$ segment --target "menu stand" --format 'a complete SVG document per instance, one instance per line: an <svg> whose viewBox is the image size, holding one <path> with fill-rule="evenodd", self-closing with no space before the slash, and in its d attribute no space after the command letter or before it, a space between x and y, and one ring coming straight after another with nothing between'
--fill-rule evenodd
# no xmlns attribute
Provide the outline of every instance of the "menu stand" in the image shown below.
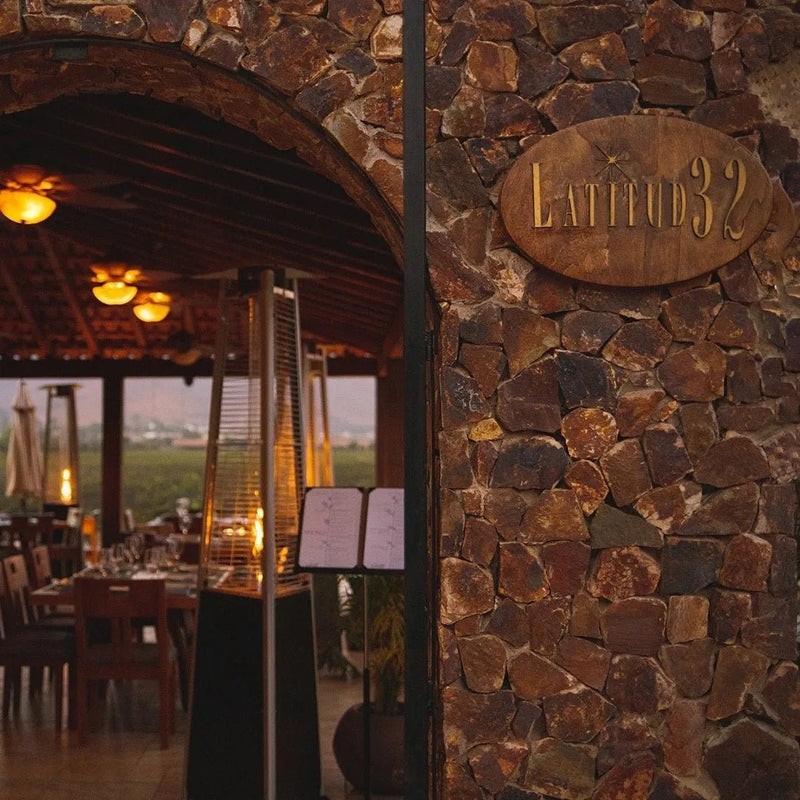
<svg viewBox="0 0 800 800"><path fill-rule="evenodd" d="M370 674L368 574L402 572L404 551L403 490L395 488L378 488L366 490L355 488L314 487L307 490L303 506L296 570L303 572L328 572L363 575L363 593L364 663L362 671L363 700L364 800L371 800L371 679Z"/></svg>

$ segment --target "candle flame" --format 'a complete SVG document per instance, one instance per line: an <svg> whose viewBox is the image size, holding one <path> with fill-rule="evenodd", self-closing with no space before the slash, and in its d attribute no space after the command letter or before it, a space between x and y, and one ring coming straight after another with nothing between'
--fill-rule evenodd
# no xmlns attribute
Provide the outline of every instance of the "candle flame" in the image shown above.
<svg viewBox="0 0 800 800"><path fill-rule="evenodd" d="M61 473L60 496L60 501L66 504L71 503L73 498L71 479L71 470L68 468L64 468Z"/></svg>

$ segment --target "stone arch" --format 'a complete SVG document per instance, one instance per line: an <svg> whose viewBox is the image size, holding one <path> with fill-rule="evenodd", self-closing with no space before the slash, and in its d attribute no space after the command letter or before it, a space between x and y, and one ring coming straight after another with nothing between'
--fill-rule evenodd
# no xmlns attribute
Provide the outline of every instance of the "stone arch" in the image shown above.
<svg viewBox="0 0 800 800"><path fill-rule="evenodd" d="M192 1L172 4L140 3L141 11L117 3L96 4L88 11L79 4L51 12L41 3L12 3L4 6L0 19L0 108L5 114L24 110L66 94L127 92L187 106L250 132L278 149L293 149L317 171L339 184L369 215L399 262L401 258L402 171L398 159L402 150L396 124L378 146L375 134L352 108L364 109L358 95L384 87L384 73L392 65L375 62L355 33L349 33L316 16L298 17L297 10L284 14L269 6L254 12L242 3L213 3L203 14ZM373 115L389 115L387 104L373 101Z"/></svg>

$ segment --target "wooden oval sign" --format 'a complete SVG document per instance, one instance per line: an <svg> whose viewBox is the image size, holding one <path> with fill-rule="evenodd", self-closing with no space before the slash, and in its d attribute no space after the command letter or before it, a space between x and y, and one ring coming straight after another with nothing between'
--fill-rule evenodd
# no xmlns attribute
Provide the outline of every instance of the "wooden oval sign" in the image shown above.
<svg viewBox="0 0 800 800"><path fill-rule="evenodd" d="M755 241L767 224L771 212L772 184L760 161L731 138L711 128L670 116L618 116L584 122L546 137L527 150L510 169L502 189L499 208L507 230L521 250L541 264L571 278L612 286L652 286L682 281L710 271L734 259Z"/></svg>

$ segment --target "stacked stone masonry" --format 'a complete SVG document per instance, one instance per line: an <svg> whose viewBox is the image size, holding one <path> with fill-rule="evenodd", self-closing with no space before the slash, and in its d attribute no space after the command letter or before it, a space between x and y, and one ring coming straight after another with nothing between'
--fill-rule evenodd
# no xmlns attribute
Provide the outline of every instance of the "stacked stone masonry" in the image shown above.
<svg viewBox="0 0 800 800"><path fill-rule="evenodd" d="M610 0L606 3L524 0L429 0L427 31L428 256L430 281L436 302L437 451L438 707L433 723L441 755L437 781L446 800L796 800L800 795L800 678L796 660L796 483L800 469L800 240L794 237L800 193L800 12L774 0ZM189 105L256 133L275 147L293 148L364 204L398 253L397 222L402 211L402 1L379 0L11 0L0 4L0 44L90 36L95 43L83 62L41 60L31 48L0 55L0 100L6 112L27 108L67 92L131 91ZM591 118L630 114L680 115L734 137L760 158L776 186L776 215L763 237L738 259L687 284L640 290L608 289L564 280L520 255L505 232L496 207L503 178L516 157L540 138ZM386 202L376 209L363 185L338 166L343 153ZM150 44L148 49L112 48L130 42Z"/></svg>

